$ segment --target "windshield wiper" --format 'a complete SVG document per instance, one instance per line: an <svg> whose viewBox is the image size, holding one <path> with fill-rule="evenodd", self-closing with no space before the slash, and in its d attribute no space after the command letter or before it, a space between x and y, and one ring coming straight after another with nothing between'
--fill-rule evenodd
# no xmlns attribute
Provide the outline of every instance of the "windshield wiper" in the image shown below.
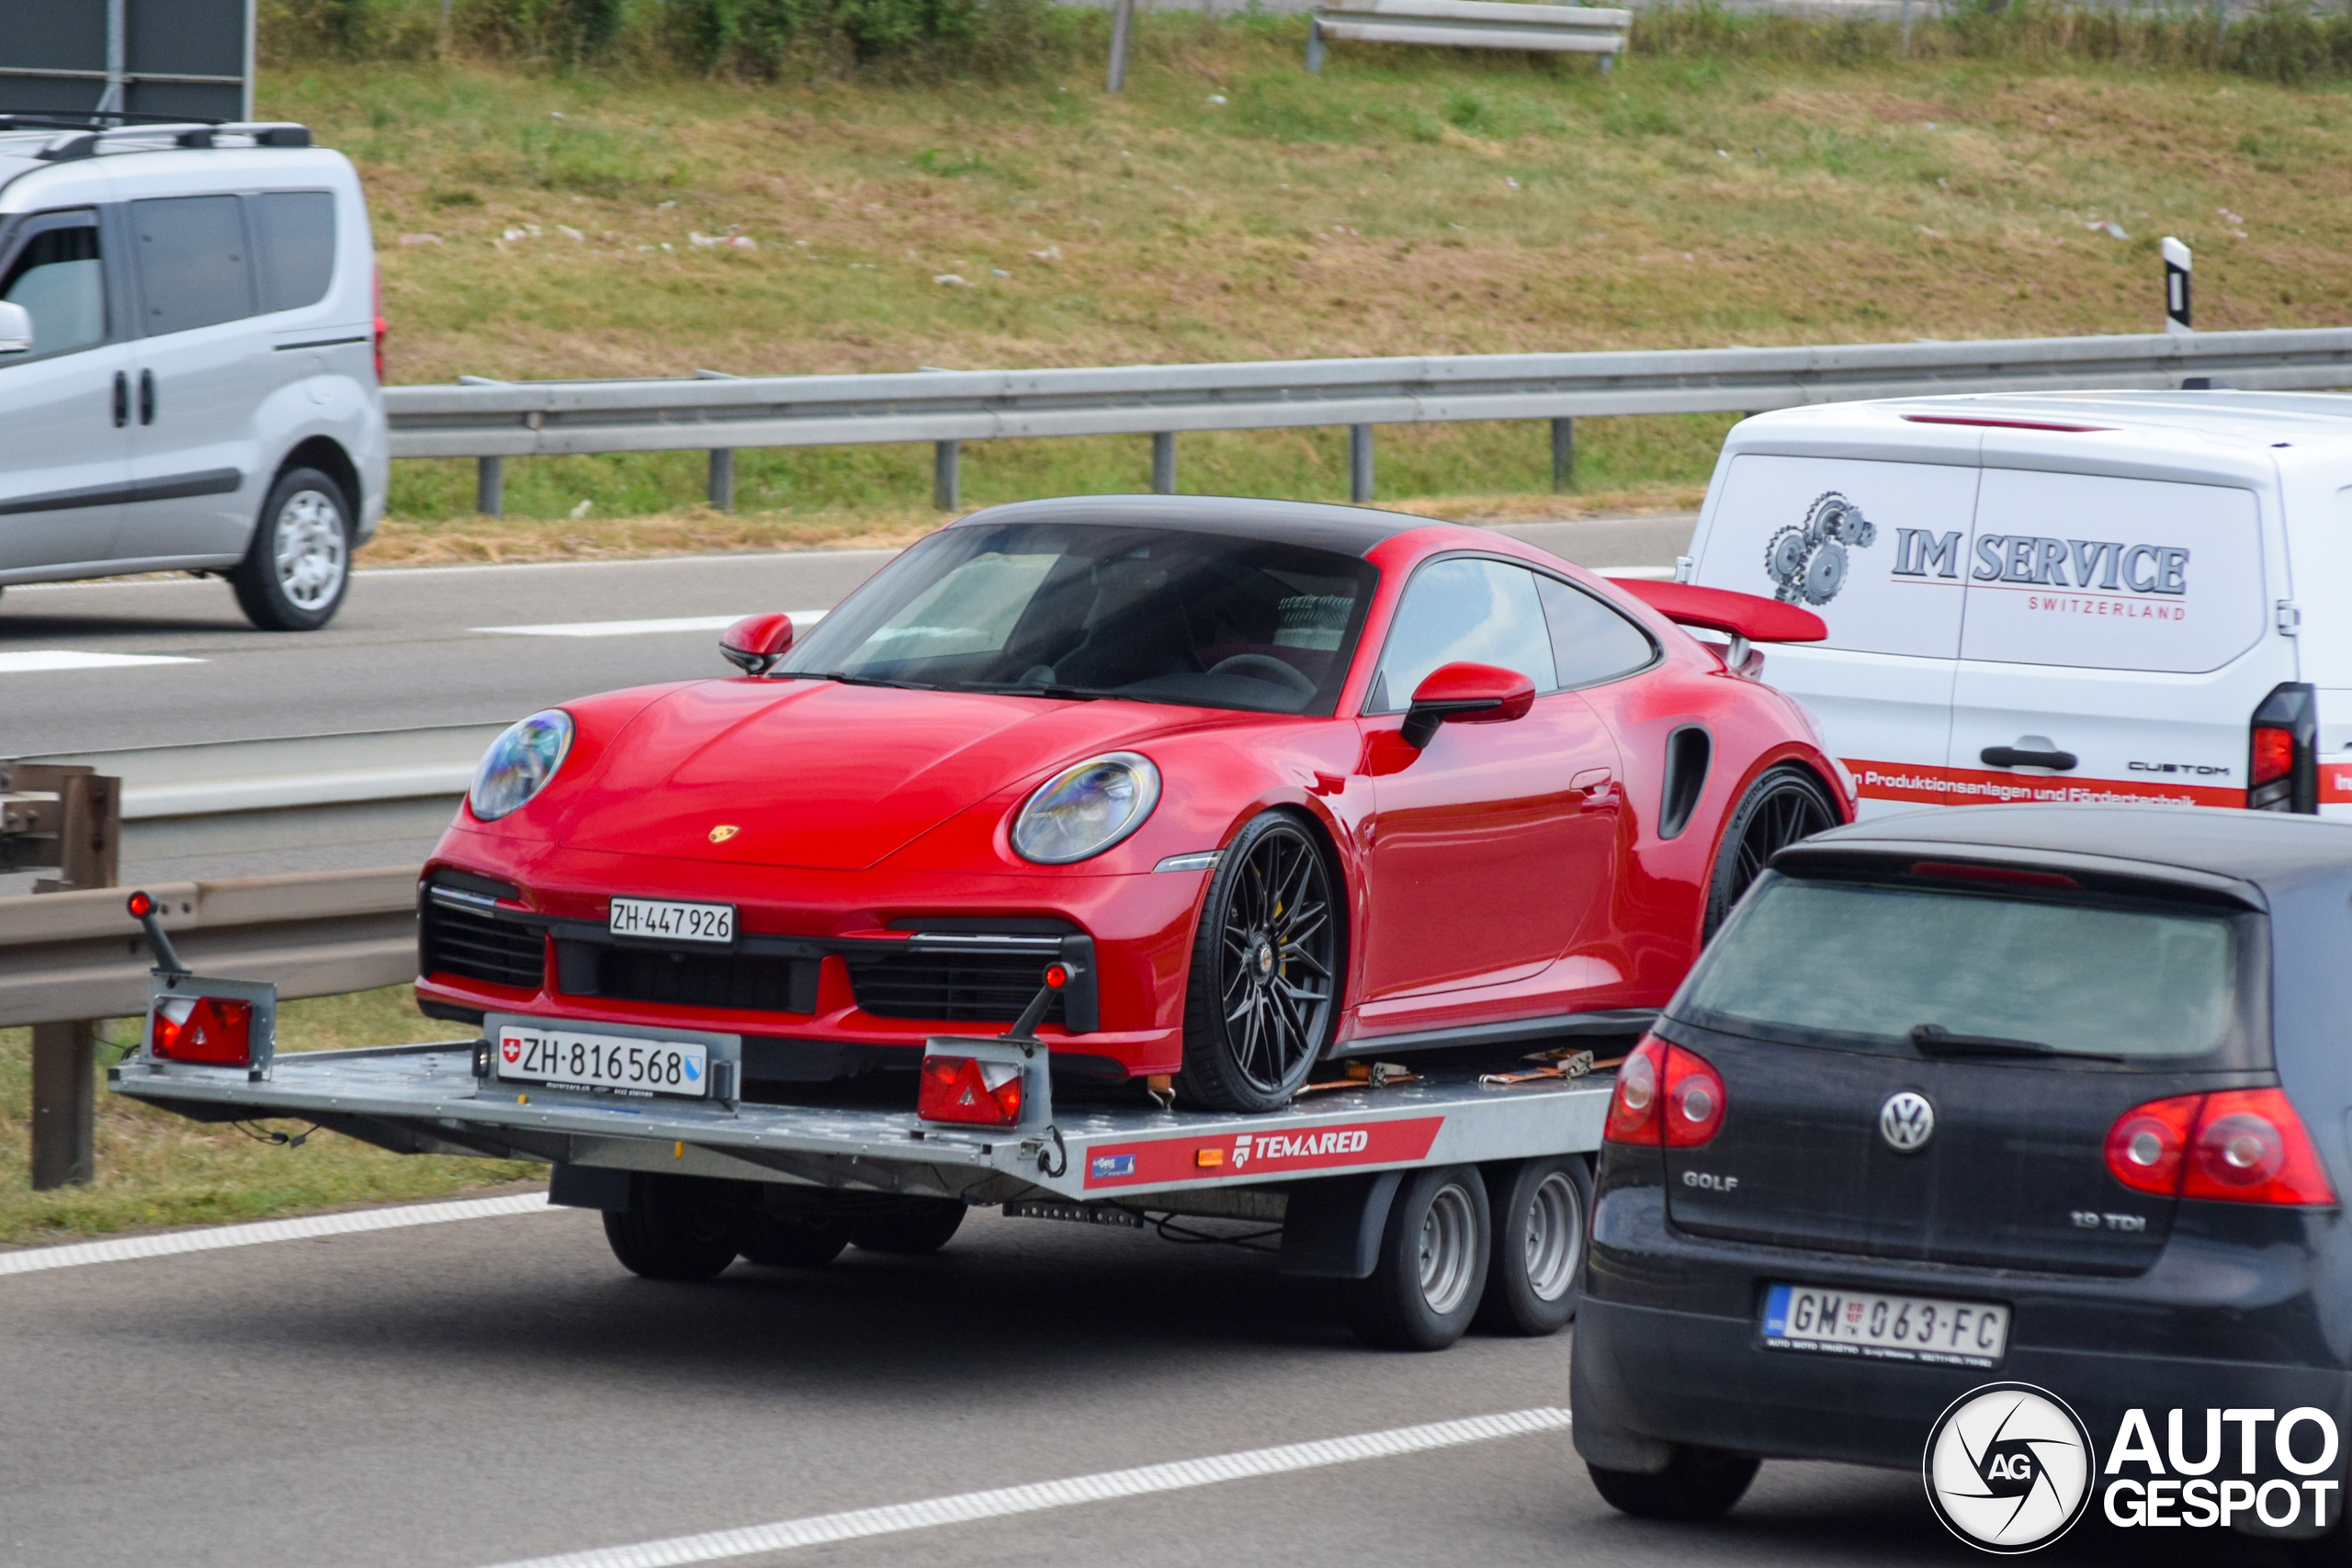
<svg viewBox="0 0 2352 1568"><path fill-rule="evenodd" d="M2063 1051L2037 1041L1955 1033L1938 1024L1923 1023L1915 1026L1907 1032L1910 1043L1925 1055L2002 1055L2041 1057L2063 1056L2109 1061L2122 1061L2120 1056L2102 1053Z"/></svg>
<svg viewBox="0 0 2352 1568"><path fill-rule="evenodd" d="M776 678L831 681L842 684L921 691L935 691L941 689L933 684L861 675L840 671L779 671Z"/></svg>
<svg viewBox="0 0 2352 1568"><path fill-rule="evenodd" d="M1016 695L1034 695L1069 700L1093 700L1104 698L1125 698L1128 700L1145 700L1128 697L1127 694L1110 689L1076 686L1059 683L1017 682L968 682L966 689Z"/></svg>

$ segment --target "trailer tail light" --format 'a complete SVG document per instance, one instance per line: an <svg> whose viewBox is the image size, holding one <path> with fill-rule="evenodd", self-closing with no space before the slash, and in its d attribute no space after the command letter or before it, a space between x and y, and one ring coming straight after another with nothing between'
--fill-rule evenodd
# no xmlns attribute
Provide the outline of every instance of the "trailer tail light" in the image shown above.
<svg viewBox="0 0 2352 1568"><path fill-rule="evenodd" d="M1709 1142L1721 1127L1726 1102L1723 1082L1714 1069L1699 1055L1652 1036L1645 1036L1619 1067L1604 1130L1605 1141L1651 1146L1694 1147Z"/></svg>
<svg viewBox="0 0 2352 1568"><path fill-rule="evenodd" d="M164 1060L213 1066L245 1066L251 1062L254 1009L250 1002L214 997L166 997L155 1003L151 1021L150 1055Z"/></svg>
<svg viewBox="0 0 2352 1568"><path fill-rule="evenodd" d="M1020 1121L1023 1098L1023 1074L1019 1064L944 1055L929 1055L923 1061L918 1097L918 1115L923 1121L995 1126L1013 1126Z"/></svg>
<svg viewBox="0 0 2352 1568"><path fill-rule="evenodd" d="M2303 1206L2334 1206L2336 1193L2301 1122L2282 1089L2268 1088L2180 1096L2144 1104L2124 1113L2109 1132L2106 1148L2108 1168L2120 1183L2136 1190L2197 1200Z"/></svg>
<svg viewBox="0 0 2352 1568"><path fill-rule="evenodd" d="M2319 778L2315 687L2304 682L2286 682L2275 687L2255 712L2250 728L2247 806L2250 809L2310 814L2318 812Z"/></svg>
<svg viewBox="0 0 2352 1568"><path fill-rule="evenodd" d="M1696 1147L1711 1140L1721 1126L1726 1103L1723 1083L1715 1070L1699 1055L1677 1046L1668 1045L1664 1102L1665 1142L1668 1147Z"/></svg>
<svg viewBox="0 0 2352 1568"><path fill-rule="evenodd" d="M373 313L372 329L373 360L376 378L380 387L385 379L385 344L388 334L388 322L383 313L379 270L371 276Z"/></svg>

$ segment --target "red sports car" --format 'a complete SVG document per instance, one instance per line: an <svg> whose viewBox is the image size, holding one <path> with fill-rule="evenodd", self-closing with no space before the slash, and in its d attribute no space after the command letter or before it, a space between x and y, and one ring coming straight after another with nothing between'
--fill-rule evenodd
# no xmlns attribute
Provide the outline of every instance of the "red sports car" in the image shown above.
<svg viewBox="0 0 2352 1568"><path fill-rule="evenodd" d="M1605 580L1501 535L1371 510L1229 499L1129 496L1012 504L971 514L909 548L799 638L782 615L743 622L722 645L744 675L606 693L523 719L494 744L424 874L420 1002L432 1015L474 1021L497 1014L639 1038L693 1030L734 1047L741 1098L777 1099L800 1084L918 1066L927 1036L1013 1022L1057 961L1069 977L1041 1028L1059 1077L1160 1081L1200 1107L1265 1111L1287 1101L1321 1060L1638 1029L1676 987L1703 939L1774 849L1850 817L1850 784L1797 705L1754 679L1762 660L1747 641L1819 637L1809 613L1745 594ZM1704 645L1656 606L1731 636Z"/></svg>

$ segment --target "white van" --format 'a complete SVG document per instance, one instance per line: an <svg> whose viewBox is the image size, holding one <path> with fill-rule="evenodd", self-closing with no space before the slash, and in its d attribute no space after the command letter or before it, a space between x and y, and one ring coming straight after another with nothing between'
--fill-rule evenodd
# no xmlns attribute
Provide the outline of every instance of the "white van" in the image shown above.
<svg viewBox="0 0 2352 1568"><path fill-rule="evenodd" d="M2352 815L2352 397L2200 390L1958 397L1838 404L1764 414L1735 426L1720 457L1680 578L1707 586L1772 595L1818 613L1830 631L1825 644L1774 647L1764 679L1804 702L1857 781L1864 817L1925 805L2025 801L2149 802Z"/></svg>
<svg viewBox="0 0 2352 1568"><path fill-rule="evenodd" d="M326 624L346 592L351 553L371 536L384 507L388 473L372 238L357 176L343 155L313 147L300 125L74 125L72 116L0 115L0 584L180 570L225 575L247 615L263 628L308 630Z"/></svg>

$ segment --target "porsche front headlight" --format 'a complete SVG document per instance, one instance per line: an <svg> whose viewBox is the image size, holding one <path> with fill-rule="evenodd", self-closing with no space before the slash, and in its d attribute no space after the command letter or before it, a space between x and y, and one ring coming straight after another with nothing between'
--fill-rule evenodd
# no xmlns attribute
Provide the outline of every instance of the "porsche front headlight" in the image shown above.
<svg viewBox="0 0 2352 1568"><path fill-rule="evenodd" d="M569 715L560 709L539 712L510 727L492 742L479 765L468 795L469 805L476 819L492 821L507 816L532 799L557 773L566 757L573 737L573 722Z"/></svg>
<svg viewBox="0 0 2352 1568"><path fill-rule="evenodd" d="M1145 756L1122 750L1091 759L1064 771L1035 792L1017 815L1012 831L1012 846L1023 858L1036 863L1065 864L1090 858L1115 845L1141 826L1157 804L1161 785L1157 767Z"/></svg>

